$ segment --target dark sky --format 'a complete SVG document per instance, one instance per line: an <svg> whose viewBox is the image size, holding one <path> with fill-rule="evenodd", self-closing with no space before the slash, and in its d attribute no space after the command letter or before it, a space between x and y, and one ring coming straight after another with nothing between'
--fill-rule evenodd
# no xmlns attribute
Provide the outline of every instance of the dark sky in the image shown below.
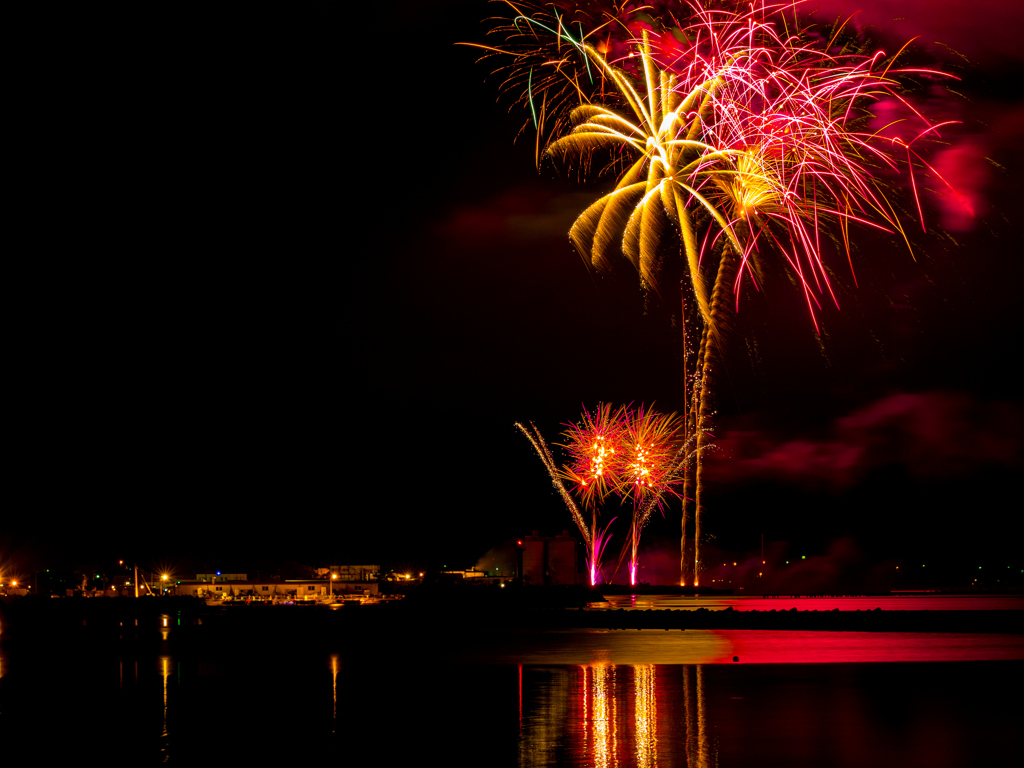
<svg viewBox="0 0 1024 768"><path fill-rule="evenodd" d="M21 227L8 263L11 480L0 529L0 558L24 568L125 559L232 569L271 559L469 567L494 544L534 529L557 533L571 523L514 420L533 420L553 442L563 425L600 401L680 405L678 344L659 305L646 306L627 267L607 277L591 274L567 241L567 228L599 189L533 166L533 135L515 136L526 117L520 107L496 100L498 83L461 42L483 40L488 4L468 1L397 4L357 13L325 1L272 9L248 4L227 15L181 6L135 18L42 19L32 27L20 101ZM822 550L844 536L877 558L928 551L1002 558L1022 529L1011 498L1021 466L1020 314L1024 63L1010 30L1021 28L1012 2L882 3L866 3L857 21L897 46L913 35L960 80L945 167L976 207L977 217L953 214L935 195L924 195L930 235L916 235L917 261L887 238L858 233L855 288L843 261L834 262L841 309L823 308L821 346L795 291L753 297L745 304L721 399L707 525L725 550L753 550L760 536ZM676 537L676 508L647 531L651 541Z"/></svg>

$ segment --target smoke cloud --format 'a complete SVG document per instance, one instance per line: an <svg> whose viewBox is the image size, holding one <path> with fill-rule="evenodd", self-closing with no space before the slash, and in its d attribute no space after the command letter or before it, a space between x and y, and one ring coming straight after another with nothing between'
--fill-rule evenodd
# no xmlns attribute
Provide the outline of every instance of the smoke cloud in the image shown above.
<svg viewBox="0 0 1024 768"><path fill-rule="evenodd" d="M888 465L901 465L915 478L968 476L985 467L1017 468L1022 466L1022 414L1019 406L1003 402L980 403L965 395L943 392L894 394L833 421L824 436L784 438L764 430L729 430L717 438L718 450L710 464L717 482L772 481L842 493L870 471Z"/></svg>
<svg viewBox="0 0 1024 768"><path fill-rule="evenodd" d="M901 45L911 39L946 58L963 57L985 64L1003 60L1024 61L1024 51L1019 44L1019 31L1024 22L1024 7L1016 0L900 0L899 4L888 0L814 0L807 5L808 10L819 9L823 18L852 17L855 25L884 35L892 44Z"/></svg>

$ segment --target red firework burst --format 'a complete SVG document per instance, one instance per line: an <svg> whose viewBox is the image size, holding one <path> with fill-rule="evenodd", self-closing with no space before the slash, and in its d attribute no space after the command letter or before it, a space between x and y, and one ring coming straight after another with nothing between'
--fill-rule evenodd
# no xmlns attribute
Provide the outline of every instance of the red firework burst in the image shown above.
<svg viewBox="0 0 1024 768"><path fill-rule="evenodd" d="M580 497L588 507L593 508L603 502L608 494L619 487L625 470L623 463L624 452L623 441L625 430L625 409L621 408L613 411L611 405L602 403L592 412L584 411L579 422L567 426L563 436L567 441L561 445L568 451L570 458L563 470L564 477L572 484Z"/></svg>

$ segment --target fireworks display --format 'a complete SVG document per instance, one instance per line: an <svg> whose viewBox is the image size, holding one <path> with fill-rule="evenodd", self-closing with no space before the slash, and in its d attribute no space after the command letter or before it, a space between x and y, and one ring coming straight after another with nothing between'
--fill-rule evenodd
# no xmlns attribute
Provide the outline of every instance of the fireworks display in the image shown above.
<svg viewBox="0 0 1024 768"><path fill-rule="evenodd" d="M747 273L755 284L759 257L764 250L779 254L800 285L812 314L818 303L815 294L831 292L817 234L824 223L837 222L845 245L848 224L855 222L902 232L903 224L885 195L887 171L907 167L913 188L914 144L937 131L899 92L899 76L939 77L941 73L920 69L899 69L881 51L868 55L849 42L840 44L841 26L828 38L796 26L799 2L773 5L760 2L741 12L681 2L661 4L667 20L628 24L609 14L602 25L586 15L591 31L555 11L519 14L503 32L514 30L506 51L513 56L505 89L519 89L541 133L545 114L555 137L546 147L547 155L593 174L619 171L616 187L581 214L570 232L571 241L594 267L607 268L620 252L632 261L646 285L657 290L663 240L675 229L685 250L690 281L704 322L710 322L710 291L718 264L713 251L720 240L731 245L742 260L732 281L738 289ZM867 109L880 102L909 118L870 128Z"/></svg>
<svg viewBox="0 0 1024 768"><path fill-rule="evenodd" d="M924 140L937 136L938 128L903 96L903 81L944 77L933 70L896 66L899 57L868 49L840 23L824 30L804 25L799 16L803 2L701 5L691 0L645 6L555 3L545 9L509 3L515 17L494 29L505 41L486 50L499 58L504 87L527 106L545 155L585 176L614 175L616 186L581 213L568 234L573 245L593 268L610 269L621 253L636 269L643 287L667 300L666 264L671 261L684 286L679 302L684 339L701 339L696 351L685 344L684 412L680 424L682 443L692 442L694 462L683 462L683 546L681 583L686 584L685 545L689 487L696 502L692 584L699 582L702 508L703 455L709 444L714 392L727 335L745 284L760 289L764 269L777 268L797 286L814 323L822 295L838 305L824 257L831 249L843 251L851 269L850 225L869 227L900 235L905 242L906 217L891 199L892 180L905 170L921 219L917 174L924 172L944 183L917 149ZM645 440L627 441L631 456L612 446L613 414L586 422L570 441L573 458L569 476L591 508L628 477L635 506L642 509L645 492L659 498L664 491L652 473L665 466ZM873 117L873 109L904 116L882 124Z"/></svg>
<svg viewBox="0 0 1024 768"><path fill-rule="evenodd" d="M685 439L683 421L676 413L662 414L642 404L635 410L625 405L613 411L611 404L601 404L593 411L584 411L579 422L567 425L563 435L567 461L560 467L537 427L531 423L529 429L518 423L514 425L527 436L551 477L553 485L565 502L585 541L587 566L592 586L599 581L602 555L611 537L610 528L616 517L601 525L600 514L607 499L611 496L632 504L629 538L622 552L630 552L629 565L631 584L636 584L640 535L653 510L661 507L669 496L679 496L675 488L683 481L685 468L695 456L691 442ZM573 494L580 499L590 516L588 521Z"/></svg>

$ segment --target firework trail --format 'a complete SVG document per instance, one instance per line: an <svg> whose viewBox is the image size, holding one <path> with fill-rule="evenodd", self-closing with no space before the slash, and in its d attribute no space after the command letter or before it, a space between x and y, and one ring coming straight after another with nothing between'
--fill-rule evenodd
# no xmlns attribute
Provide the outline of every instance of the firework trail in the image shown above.
<svg viewBox="0 0 1024 768"><path fill-rule="evenodd" d="M562 474L546 442L537 427L530 421L528 429L517 421L514 426L522 432L530 441L548 472L553 486L565 503L584 539L588 552L592 550L592 537L582 514L577 504L565 487Z"/></svg>
<svg viewBox="0 0 1024 768"><path fill-rule="evenodd" d="M612 518L612 520L602 528L595 527L593 533L592 546L588 554L586 563L590 579L591 586L595 586L598 582L599 577L601 576L600 567L601 558L605 549L611 538L609 531L611 524L618 518Z"/></svg>

